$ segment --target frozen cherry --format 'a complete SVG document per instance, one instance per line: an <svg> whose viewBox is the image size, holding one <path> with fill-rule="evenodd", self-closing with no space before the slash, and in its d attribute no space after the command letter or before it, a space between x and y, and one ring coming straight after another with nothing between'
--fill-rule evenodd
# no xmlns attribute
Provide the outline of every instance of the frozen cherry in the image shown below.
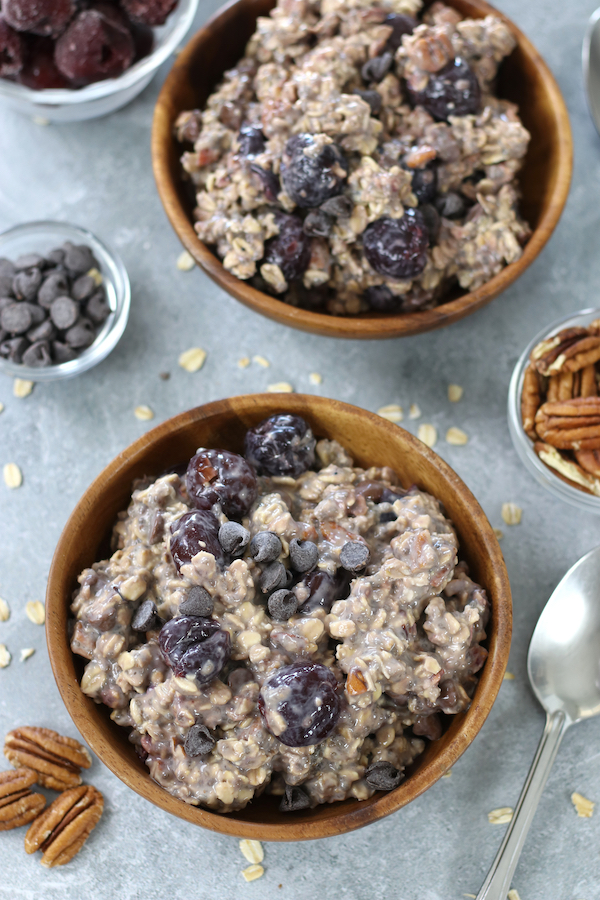
<svg viewBox="0 0 600 900"><path fill-rule="evenodd" d="M130 31L118 24L115 18L96 8L91 8L80 11L65 31L57 40L55 50L55 61L58 68L65 76L77 85L81 86L104 79L118 76L130 66L134 56L134 44Z"/></svg>
<svg viewBox="0 0 600 900"><path fill-rule="evenodd" d="M244 443L244 453L247 459L255 468L259 475L284 476L297 477L314 465L316 440L307 422L299 416L288 414L277 414L265 420L247 432Z"/></svg>
<svg viewBox="0 0 600 900"><path fill-rule="evenodd" d="M364 297L370 308L379 312L394 312L400 309L402 302L402 297L394 294L386 285L375 285L366 289Z"/></svg>
<svg viewBox="0 0 600 900"><path fill-rule="evenodd" d="M427 260L427 251L429 243L429 235L425 221L419 210L407 209L403 216L398 219L383 217L369 224L363 234L363 244L366 257L369 263L378 274L395 279L411 279L419 275L425 267Z"/></svg>
<svg viewBox="0 0 600 900"><path fill-rule="evenodd" d="M134 58L133 63L149 55L152 51L154 47L154 34L150 26L131 21L130 20L129 24L134 44Z"/></svg>
<svg viewBox="0 0 600 900"><path fill-rule="evenodd" d="M413 91L407 86L409 97L414 106L420 105L438 121L445 121L451 116L457 116L477 113L481 105L481 92L477 77L467 62L460 57L456 57L440 70L430 75L429 80L423 91Z"/></svg>
<svg viewBox="0 0 600 900"><path fill-rule="evenodd" d="M22 69L24 64L24 54L25 50L22 36L8 24L4 17L0 14L0 77L12 77L18 75Z"/></svg>
<svg viewBox="0 0 600 900"><path fill-rule="evenodd" d="M403 35L412 33L418 24L417 20L408 15L395 13L390 13L385 18L383 24L392 27L392 33L388 39L386 46L388 50L394 51L401 45Z"/></svg>
<svg viewBox="0 0 600 900"><path fill-rule="evenodd" d="M290 665L279 669L263 684L259 696L259 709L271 731L270 713L277 713L277 722L283 719L287 727L280 733L272 732L285 745L295 747L314 745L322 741L331 733L339 717L341 707L338 692L338 684L332 671L319 663L298 661Z"/></svg>
<svg viewBox="0 0 600 900"><path fill-rule="evenodd" d="M241 456L230 451L214 449L206 450L202 449L190 460L185 477L186 487L192 503L199 508L207 509L218 503L228 518L240 518L246 514L256 499L258 491L256 476L247 461Z"/></svg>
<svg viewBox="0 0 600 900"><path fill-rule="evenodd" d="M240 154L247 157L257 155L263 152L265 147L265 138L263 132L255 126L249 125L242 125L238 137L240 148Z"/></svg>
<svg viewBox="0 0 600 900"><path fill-rule="evenodd" d="M437 168L434 163L422 168L412 169L412 191L417 197L420 204L427 204L432 202L436 196L437 192Z"/></svg>
<svg viewBox="0 0 600 900"><path fill-rule="evenodd" d="M68 88L69 82L56 66L54 59L54 41L49 38L38 37L31 40L28 51L27 61L19 76L19 82L32 89L36 90ZM49 277L65 279L64 275L54 276Z"/></svg>
<svg viewBox="0 0 600 900"><path fill-rule="evenodd" d="M161 652L176 676L193 675L198 684L207 684L217 677L229 659L231 650L229 633L221 629L217 623L211 619L193 616L178 616L166 623L160 631L158 641Z"/></svg>
<svg viewBox="0 0 600 900"><path fill-rule="evenodd" d="M282 159L281 170L281 179L286 192L299 207L315 207L341 192L348 170L348 163L340 147L334 143L318 144L315 136L308 133L301 133L290 138L287 142Z"/></svg>
<svg viewBox="0 0 600 900"><path fill-rule="evenodd" d="M270 202L275 202L281 189L278 176L272 170L264 168L253 162L250 166L251 172L258 176L263 191L265 195L266 200Z"/></svg>
<svg viewBox="0 0 600 900"><path fill-rule="evenodd" d="M307 269L310 261L311 251L311 245L310 238L304 233L302 221L293 215L282 215L278 217L279 234L267 243L265 253L264 261L279 266L287 282L299 279Z"/></svg>
<svg viewBox="0 0 600 900"><path fill-rule="evenodd" d="M27 32L38 35L56 37L64 31L75 12L75 3L71 0L3 0L2 7L3 14L8 24L17 30Z"/></svg>
<svg viewBox="0 0 600 900"><path fill-rule="evenodd" d="M121 4L128 16L132 21L151 26L158 26L164 24L168 16L175 7L177 0L121 0Z"/></svg>
<svg viewBox="0 0 600 900"><path fill-rule="evenodd" d="M321 608L328 614L334 602L339 599L343 599L348 593L349 578L344 571L338 571L335 576L321 570L315 570L304 577L300 585L309 590L309 595L300 608L300 614L309 615L315 610Z"/></svg>
<svg viewBox="0 0 600 900"><path fill-rule="evenodd" d="M204 509L198 509L183 515L171 525L170 551L179 572L182 565L189 562L199 551L205 551L212 554L219 564L223 564L223 552L218 540L219 523L213 513Z"/></svg>

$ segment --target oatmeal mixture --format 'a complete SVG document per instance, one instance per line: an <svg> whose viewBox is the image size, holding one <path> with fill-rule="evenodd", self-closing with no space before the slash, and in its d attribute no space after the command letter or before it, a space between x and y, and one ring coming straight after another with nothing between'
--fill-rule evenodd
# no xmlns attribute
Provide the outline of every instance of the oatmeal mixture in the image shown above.
<svg viewBox="0 0 600 900"><path fill-rule="evenodd" d="M353 314L365 311L410 311L434 307L454 283L466 291L478 288L520 256L531 231L518 214L519 192L515 180L527 150L529 135L519 119L517 106L493 94L499 63L515 48L516 40L500 18L464 19L453 9L437 1L417 20L421 0L280 0L268 17L260 17L244 56L207 101L206 109L181 113L175 126L178 140L193 147L182 154L182 165L196 192L195 227L200 239L214 248L229 272L293 305L334 314Z"/></svg>
<svg viewBox="0 0 600 900"><path fill-rule="evenodd" d="M131 729L131 737L155 781L184 801L224 812L239 809L265 790L281 796L281 810L291 811L348 798L367 799L377 790L393 790L426 743L441 736L444 716L467 709L487 653L481 646L489 611L485 591L469 578L466 563L457 561L458 540L437 499L413 487L405 490L392 468L359 468L336 441L316 441L306 421L281 413L247 432L243 457L226 450L198 450L182 476L172 473L136 485L130 505L114 527L114 555L82 572L72 606L75 620L71 649L88 660L80 685L85 694L110 707L112 720Z"/></svg>

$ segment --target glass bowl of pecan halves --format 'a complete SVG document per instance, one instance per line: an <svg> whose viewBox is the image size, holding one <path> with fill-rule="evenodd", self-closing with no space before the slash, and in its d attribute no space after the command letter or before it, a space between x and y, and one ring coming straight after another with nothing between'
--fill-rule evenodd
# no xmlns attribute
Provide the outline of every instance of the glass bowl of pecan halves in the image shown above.
<svg viewBox="0 0 600 900"><path fill-rule="evenodd" d="M509 388L508 415L509 428L515 449L528 470L552 493L572 504L600 514L600 309L586 309L573 314L547 327L534 338L522 354L514 370Z"/></svg>

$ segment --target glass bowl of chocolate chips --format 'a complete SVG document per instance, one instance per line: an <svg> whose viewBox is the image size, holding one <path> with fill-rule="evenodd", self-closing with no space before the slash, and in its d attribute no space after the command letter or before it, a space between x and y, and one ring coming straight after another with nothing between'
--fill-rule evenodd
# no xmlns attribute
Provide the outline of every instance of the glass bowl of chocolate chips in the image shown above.
<svg viewBox="0 0 600 900"><path fill-rule="evenodd" d="M40 221L16 226L0 234L0 371L10 376L33 381L53 381L78 375L99 363L114 349L126 327L130 306L130 283L124 264L117 255L89 231L67 223Z"/></svg>
<svg viewBox="0 0 600 900"><path fill-rule="evenodd" d="M175 50L189 29L196 13L199 0L94 0L83 4L73 0L3 0L0 13L0 103L43 123L80 121L105 115L125 106L146 87L160 66Z"/></svg>

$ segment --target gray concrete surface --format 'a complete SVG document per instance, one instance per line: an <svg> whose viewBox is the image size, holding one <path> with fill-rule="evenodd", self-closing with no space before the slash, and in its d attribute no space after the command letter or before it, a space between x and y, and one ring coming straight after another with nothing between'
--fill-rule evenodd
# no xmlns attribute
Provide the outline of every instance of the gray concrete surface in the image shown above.
<svg viewBox="0 0 600 900"><path fill-rule="evenodd" d="M117 453L150 426L189 407L223 396L265 389L270 382L289 380L298 391L312 391L375 409L386 403L417 404L442 435L451 424L462 427L471 438L465 447L452 447L441 438L436 448L471 487L494 525L504 527L503 548L514 593L515 629L509 668L516 678L505 682L483 731L452 772L413 804L381 822L353 834L311 843L266 846L264 878L247 885L240 874L246 864L236 842L172 818L136 796L96 760L89 777L106 795L106 812L91 841L75 861L63 869L47 871L23 852L23 829L0 835L0 896L9 900L139 900L211 900L247 898L302 900L328 896L356 900L458 900L477 893L506 827L488 825L487 811L516 802L543 727L543 715L527 685L526 652L535 621L554 586L573 561L600 542L600 520L554 500L524 470L510 444L505 411L509 377L519 352L544 323L599 302L600 142L587 113L580 72L580 43L596 0L499 0L498 4L534 42L554 71L569 107L575 140L575 174L566 210L547 248L519 281L487 308L450 328L411 339L369 343L335 341L288 330L255 315L225 294L198 270L182 273L174 265L181 249L158 201L150 168L149 131L154 103L169 63L135 103L108 118L72 126L42 127L0 108L0 229L31 219L60 218L87 226L118 249L129 271L133 289L132 315L122 342L106 361L77 380L37 387L27 399L14 399L10 380L0 375L0 463L17 462L24 472L24 485L11 493L0 483L0 595L12 606L11 620L0 624L0 639L13 652L13 664L0 672L0 734L20 724L43 724L69 734L76 733L53 682L42 630L25 618L25 602L42 598L53 549L70 511L91 480ZM574 790L600 802L600 723L597 719L568 732L544 794L513 884L522 900L598 900L600 896L600 811L590 820L577 818L569 798ZM178 353L198 343L209 351L204 369L192 376L177 366ZM523 506L522 525L510 528L503 526L499 509L506 500ZM272 367L237 368L239 357L265 355ZM449 381L465 386L463 401L450 405L445 395ZM146 403L157 413L154 424L137 421L132 410ZM198 25L218 6L218 0L202 0ZM18 662L23 647L37 649L27 663ZM310 372L323 374L322 386L310 385ZM158 379L164 369L172 373L169 382Z"/></svg>

